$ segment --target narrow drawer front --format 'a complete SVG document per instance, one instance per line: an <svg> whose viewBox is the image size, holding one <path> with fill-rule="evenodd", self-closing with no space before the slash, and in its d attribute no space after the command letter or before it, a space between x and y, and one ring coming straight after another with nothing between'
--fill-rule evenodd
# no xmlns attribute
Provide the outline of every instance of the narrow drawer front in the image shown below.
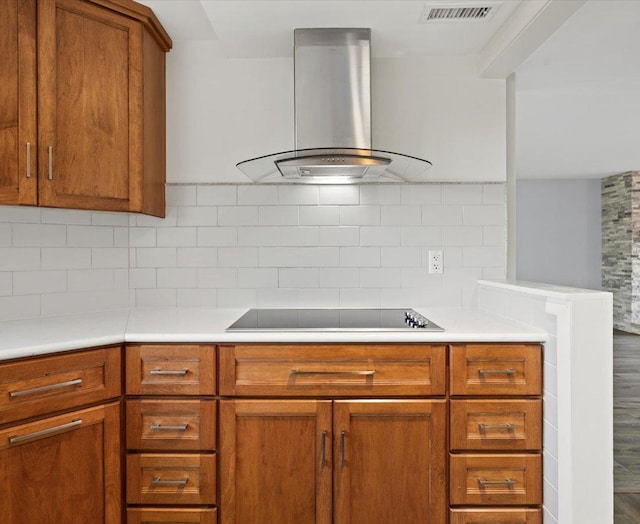
<svg viewBox="0 0 640 524"><path fill-rule="evenodd" d="M167 523L176 524L180 523L197 524L216 524L217 520L216 508L208 508L204 509L194 508L127 508L127 524Z"/></svg>
<svg viewBox="0 0 640 524"><path fill-rule="evenodd" d="M220 346L220 391L222 395L247 396L258 395L281 396L355 396L364 397L386 395L440 395L445 393L445 372L446 348L442 346L416 345L246 345Z"/></svg>
<svg viewBox="0 0 640 524"><path fill-rule="evenodd" d="M540 450L542 445L542 400L451 400L451 411L450 444L451 450Z"/></svg>
<svg viewBox="0 0 640 524"><path fill-rule="evenodd" d="M195 454L173 455L147 454L128 454L127 459L127 503L132 504L195 504L199 505L216 504L216 455L199 455Z"/></svg>
<svg viewBox="0 0 640 524"><path fill-rule="evenodd" d="M542 394L542 359L541 346L537 344L499 345L469 345L452 345L450 359L451 395L538 395Z"/></svg>
<svg viewBox="0 0 640 524"><path fill-rule="evenodd" d="M497 455L464 455L450 455L450 501L452 505L538 505L542 503L542 468L541 455L537 454Z"/></svg>
<svg viewBox="0 0 640 524"><path fill-rule="evenodd" d="M40 357L0 365L0 424L118 397L121 393L121 346L114 346L75 353L63 354L50 357Z"/></svg>
<svg viewBox="0 0 640 524"><path fill-rule="evenodd" d="M128 449L153 450L214 451L216 443L216 402L212 400L148 400L127 400L126 409L127 420L126 431Z"/></svg>
<svg viewBox="0 0 640 524"><path fill-rule="evenodd" d="M209 345L179 345L129 344L126 349L126 392L130 395L211 395L215 394L215 346Z"/></svg>
<svg viewBox="0 0 640 524"><path fill-rule="evenodd" d="M486 509L452 509L450 512L450 524L542 524L542 515L540 509L507 509L490 508Z"/></svg>

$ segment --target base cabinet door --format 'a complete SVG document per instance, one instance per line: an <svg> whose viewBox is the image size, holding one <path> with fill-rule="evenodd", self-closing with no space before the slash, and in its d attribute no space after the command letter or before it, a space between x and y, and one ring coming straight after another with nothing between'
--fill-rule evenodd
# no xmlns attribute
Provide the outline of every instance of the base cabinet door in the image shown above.
<svg viewBox="0 0 640 524"><path fill-rule="evenodd" d="M387 524L391 522L445 524L447 516L446 459L446 400L382 400L378 401L358 400L354 401L335 401L334 412L334 505L334 523L339 524Z"/></svg>
<svg viewBox="0 0 640 524"><path fill-rule="evenodd" d="M120 404L116 403L80 410L0 430L0 512L2 524L112 524L121 522Z"/></svg>
<svg viewBox="0 0 640 524"><path fill-rule="evenodd" d="M265 523L294 524L331 524L331 495L332 469L331 446L331 401L301 400L222 400L220 404L220 479L221 488L220 522L224 524L261 524Z"/></svg>

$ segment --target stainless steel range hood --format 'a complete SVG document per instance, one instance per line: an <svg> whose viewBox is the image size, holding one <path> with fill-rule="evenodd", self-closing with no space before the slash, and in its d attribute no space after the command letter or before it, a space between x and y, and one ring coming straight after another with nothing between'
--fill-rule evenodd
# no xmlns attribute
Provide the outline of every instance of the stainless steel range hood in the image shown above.
<svg viewBox="0 0 640 524"><path fill-rule="evenodd" d="M238 163L236 167L256 182L339 183L389 181L422 181L424 173L432 164L428 161L402 154L372 149L371 144L370 47L370 29L321 28L317 29L295 29L294 34L295 125L295 150L267 155Z"/></svg>

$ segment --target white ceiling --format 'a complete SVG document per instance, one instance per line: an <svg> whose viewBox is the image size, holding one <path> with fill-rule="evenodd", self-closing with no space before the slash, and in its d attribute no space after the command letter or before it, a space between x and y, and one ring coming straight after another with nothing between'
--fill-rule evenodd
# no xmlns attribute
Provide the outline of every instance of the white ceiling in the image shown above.
<svg viewBox="0 0 640 524"><path fill-rule="evenodd" d="M519 178L597 178L640 167L640 0L589 0L517 68L517 174ZM297 27L352 26L373 28L373 56L480 54L495 32L506 26L505 21L522 4L521 0L504 0L490 20L471 23L447 23L419 24L420 15L430 1L394 0L307 0L287 1L263 0L141 0L154 10L174 40L218 39L226 57L230 58L289 57L292 53L293 29ZM445 0L437 3L455 4L457 0ZM469 0L480 5L482 0Z"/></svg>

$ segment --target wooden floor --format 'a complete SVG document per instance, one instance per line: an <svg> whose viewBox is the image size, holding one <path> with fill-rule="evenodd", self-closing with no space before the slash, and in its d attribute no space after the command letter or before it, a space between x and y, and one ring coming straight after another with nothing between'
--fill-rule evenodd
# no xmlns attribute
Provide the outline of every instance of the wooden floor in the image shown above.
<svg viewBox="0 0 640 524"><path fill-rule="evenodd" d="M640 336L616 331L614 337L614 446L615 524L640 524Z"/></svg>

